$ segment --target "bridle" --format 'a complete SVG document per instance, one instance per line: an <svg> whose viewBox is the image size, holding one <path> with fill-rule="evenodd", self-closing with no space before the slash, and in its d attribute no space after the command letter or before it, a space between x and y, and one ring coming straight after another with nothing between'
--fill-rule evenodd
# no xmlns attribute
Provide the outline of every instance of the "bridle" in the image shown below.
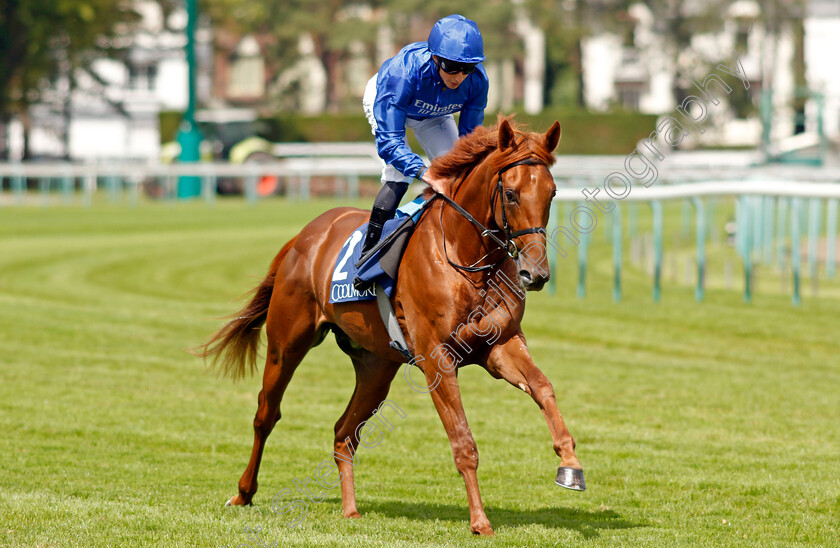
<svg viewBox="0 0 840 548"><path fill-rule="evenodd" d="M471 223L481 230L481 237L488 237L501 249L507 254L498 261L491 265L474 266L489 255L492 251L486 254L471 265L461 265L454 262L448 257L445 234L443 231L441 207L441 228L443 235L443 243L444 253L450 265L458 269L469 272L479 272L491 269L496 267L509 258L515 259L519 254L519 250L515 243L514 239L527 234L541 234L546 235L546 229L542 227L535 227L512 231L508 223L504 200L502 175L511 168L523 165L546 165L545 163L533 158L527 158L506 165L498 170L497 183L494 188L491 197L491 218L495 220L497 196L501 206L502 222L502 229L505 239L503 240L493 233L500 231L487 228L471 214L449 197L444 194L438 194L442 199Z"/></svg>

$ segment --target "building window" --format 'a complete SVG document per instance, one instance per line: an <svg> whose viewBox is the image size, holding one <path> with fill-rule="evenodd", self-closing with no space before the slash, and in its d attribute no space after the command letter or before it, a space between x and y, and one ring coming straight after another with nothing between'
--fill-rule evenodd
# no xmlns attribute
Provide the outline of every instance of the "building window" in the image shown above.
<svg viewBox="0 0 840 548"><path fill-rule="evenodd" d="M134 90L144 90L151 91L155 89L157 74L157 66L152 64L139 64L133 63L128 65L129 75L128 88Z"/></svg>
<svg viewBox="0 0 840 548"><path fill-rule="evenodd" d="M638 111L640 107L640 100L643 88L643 84L634 82L623 82L615 84L619 102L627 110Z"/></svg>
<svg viewBox="0 0 840 548"><path fill-rule="evenodd" d="M744 19L739 19L737 22L737 28L735 40L735 47L736 51L746 53L748 50L748 45L749 35L752 28L752 22Z"/></svg>
<svg viewBox="0 0 840 548"><path fill-rule="evenodd" d="M265 92L265 63L258 44L255 38L250 35L241 40L230 60L230 69L227 87L227 96L232 99L248 99L261 98Z"/></svg>

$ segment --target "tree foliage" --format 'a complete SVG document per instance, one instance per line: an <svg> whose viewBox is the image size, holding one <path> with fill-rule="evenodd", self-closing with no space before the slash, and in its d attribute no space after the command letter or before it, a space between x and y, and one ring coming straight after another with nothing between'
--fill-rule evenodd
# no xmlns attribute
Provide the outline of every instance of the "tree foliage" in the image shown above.
<svg viewBox="0 0 840 548"><path fill-rule="evenodd" d="M268 54L277 69L290 65L298 58L298 45L301 34L306 33L313 39L317 55L327 72L328 108L335 110L340 106L341 92L341 67L351 54L351 49L360 44L373 60L379 27L386 25L392 29L397 42L408 43L413 30L421 26L428 31L436 19L454 13L462 13L475 20L482 29L495 29L484 34L486 52L489 58L512 58L520 49L510 29L514 5L508 0L323 0L317 3L306 0L267 0L260 2L249 0L204 0L203 8L210 16L213 26L243 34L261 34L271 36L273 43Z"/></svg>
<svg viewBox="0 0 840 548"><path fill-rule="evenodd" d="M558 106L583 106L581 52L584 38L606 31L632 37L635 22L631 16L631 4L644 4L653 16L654 28L675 68L674 95L679 99L682 82L698 68L686 65L683 59L697 33L716 33L725 25L723 15L736 0L714 0L686 2L679 0L318 0L198 0L214 31L240 35L253 34L261 36L272 75L298 60L301 35L308 35L327 74L327 105L332 112L340 109L347 92L343 88L345 62L357 55L360 45L373 62L380 28L389 27L396 47L420 37L438 18L457 12L477 21L484 37L488 60L523 60L522 38L516 34L516 23L523 15L543 30L546 40L545 102ZM26 120L29 105L39 100L45 85L63 75L73 86L73 76L79 69L88 70L95 58L121 56L131 41L125 41L140 18L133 8L133 0L0 0L0 156L5 152L3 127L13 113ZM772 37L791 19L801 18L805 0L766 0L761 3L760 15L755 23L763 26ZM155 0L163 9L165 21L169 13L183 7L184 0ZM804 69L797 67L797 85L804 85ZM797 55L801 54L801 36L797 37Z"/></svg>
<svg viewBox="0 0 840 548"><path fill-rule="evenodd" d="M271 36L272 42L267 53L277 69L287 66L299 57L298 44L302 34L308 34L314 42L316 55L321 61L328 73L328 104L332 109L337 108L340 94L338 74L342 64L348 57L353 42L360 42L365 47L372 50L377 32L376 11L385 3L380 0L368 0L360 2L350 2L343 0L322 0L315 2L308 0L267 0L256 2L249 0L205 0L202 7L210 17L214 28L230 30L242 34L259 34Z"/></svg>
<svg viewBox="0 0 840 548"><path fill-rule="evenodd" d="M403 36L411 23L419 20L423 23L426 31L430 31L434 22L443 17L456 13L461 14L475 21L481 31L487 58L495 60L510 59L521 53L520 41L515 36L513 29L516 7L510 0L389 0L386 4L389 16L388 21L396 30L395 35Z"/></svg>
<svg viewBox="0 0 840 548"><path fill-rule="evenodd" d="M119 50L117 38L126 34L139 18L127 0L0 0L0 127L1 132L13 114L20 115L26 126L28 118L27 108L40 99L42 90L61 74L71 78L75 70L88 68L97 57L118 55ZM6 154L5 143L0 142L0 154Z"/></svg>

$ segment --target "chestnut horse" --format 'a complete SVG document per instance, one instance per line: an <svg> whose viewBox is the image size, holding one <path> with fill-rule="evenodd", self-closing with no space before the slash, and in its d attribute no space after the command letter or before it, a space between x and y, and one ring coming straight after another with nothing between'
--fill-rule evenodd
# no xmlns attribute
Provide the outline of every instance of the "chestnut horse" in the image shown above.
<svg viewBox="0 0 840 548"><path fill-rule="evenodd" d="M462 407L456 368L474 363L531 395L543 413L561 463L555 483L571 489L584 490L582 467L574 451L575 443L558 410L553 387L530 356L520 324L524 311L524 290L541 290L550 274L545 251L546 226L555 185L549 170L562 131L557 121L544 135L518 130L509 119L501 118L493 128L480 127L459 141L449 154L432 162L432 175L450 181L445 195L438 195L420 218L402 257L400 274L391 301L413 358L404 371L408 382L430 394L451 443L456 468L465 481L472 533L490 535L494 532L482 506L477 478L478 452ZM387 396L391 383L406 357L389 346L389 338L374 301L330 304L331 279L337 256L348 236L367 220L367 212L353 208L335 208L313 220L277 254L252 300L203 346L198 354L220 362L222 371L233 378L244 375L247 365L253 373L263 324L267 330L267 356L254 424L255 436L250 460L238 483L238 493L227 502L231 505L249 505L257 489L257 476L266 440L281 415L279 407L286 388L303 357L332 330L341 349L351 358L356 374L356 386L347 408L336 423L334 448L339 475L344 517L357 517L351 450L359 444L358 426L369 419ZM412 364L425 374L425 384L411 378Z"/></svg>

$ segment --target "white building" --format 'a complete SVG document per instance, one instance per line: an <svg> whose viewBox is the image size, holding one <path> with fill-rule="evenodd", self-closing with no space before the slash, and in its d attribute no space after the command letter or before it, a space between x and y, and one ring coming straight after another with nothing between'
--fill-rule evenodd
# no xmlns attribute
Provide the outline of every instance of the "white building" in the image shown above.
<svg viewBox="0 0 840 548"><path fill-rule="evenodd" d="M782 147L795 133L793 57L796 51L793 27L788 21L777 34L768 35L761 20L762 3L756 0L736 0L722 16L722 25L713 33L695 34L685 51L677 51L660 33L661 22L643 3L632 5L628 14L633 23L631 39L608 32L597 33L582 40L583 93L587 107L604 111L617 103L641 112L666 115L676 108L675 88L691 89L690 78L700 78L721 62L733 67L732 51L736 51L748 79L753 105L760 106L762 90L772 90L773 114L771 141ZM143 15L139 31L124 38L129 52L126 63L102 58L92 66L94 77L82 72L75 74L79 85L67 99L68 79L59 79L43 96L43 101L31 108L30 148L34 155L61 158L67 152L73 160L104 161L111 159L155 160L161 157L159 118L160 111L183 111L187 104L187 66L184 53L186 17L184 10L175 11L166 22L157 1L135 0L135 8ZM271 36L229 36L220 30L213 38L208 28L199 28L197 33L198 103L211 108L281 106L299 113L316 114L325 110L327 75L310 38L303 36L300 42L298 64L276 73L265 56ZM822 94L823 129L828 138L840 139L840 72L834 56L840 49L840 0L810 0L804 20L804 54L808 89ZM513 27L526 48L520 75L512 60L485 63L493 83L487 108L509 110L521 99L526 112L537 112L541 106L545 67L544 37L537 27L520 16ZM758 146L762 140L761 117L754 111L743 118L725 103L709 114L705 133L685 139L683 146ZM385 24L377 37L377 59L369 60L361 44L342 71L345 93L360 96L368 77L399 45ZM816 135L819 104L813 97L805 103L805 135ZM22 127L14 121L9 133L12 160L22 154ZM702 0L688 0L682 6L702 6ZM676 82L679 66L686 81ZM382 20L382 14L370 13L368 17Z"/></svg>
<svg viewBox="0 0 840 548"><path fill-rule="evenodd" d="M804 45L806 64L806 75L809 86L825 95L824 118L826 134L832 137L840 136L840 68L840 64L835 56L840 52L840 0L809 0L808 16L805 20L805 41Z"/></svg>
<svg viewBox="0 0 840 548"><path fill-rule="evenodd" d="M587 106L597 110L604 110L615 104L650 114L666 114L676 108L675 87L690 89L690 82L676 82L677 64L695 78L703 77L720 62L732 67L734 62L732 52L736 51L750 84L749 94L755 106L760 107L762 90L772 90L773 116L771 142L780 142L795 134L795 114L792 107L795 88L793 65L795 50L793 27L788 20L777 34L768 34L761 22L761 4L753 0L739 0L729 6L718 32L691 36L690 48L679 52L658 33L654 14L643 4L634 4L628 13L635 22L631 45L616 34L605 32L587 38L582 42L584 95ZM825 133L830 138L840 138L840 72L834 55L840 50L840 3L836 0L810 0L804 20L804 51L807 83L810 90L823 94L825 101L822 113ZM758 146L761 141L762 128L760 115L740 118L724 104L709 115L710 127L702 136L692 141L686 140L686 145ZM805 105L806 114L805 131L816 134L818 101L810 98Z"/></svg>
<svg viewBox="0 0 840 548"><path fill-rule="evenodd" d="M159 4L146 0L135 0L135 9L143 16L140 28L135 34L125 37L128 48L127 63L104 58L94 62L90 72L79 71L75 74L79 86L67 98L68 78L59 78L50 89L43 92L43 100L31 108L30 149L35 157L59 158L65 156L65 146L69 145L69 155L73 160L100 161L133 159L140 160L158 159L160 155L159 112L166 110L183 111L187 106L188 86L184 28L187 20L185 10L175 11L165 22ZM11 159L17 159L22 155L23 129L17 120L10 128ZM199 66L209 67L209 32L201 31L197 36ZM199 75L197 90L209 95L209 77L205 71Z"/></svg>

